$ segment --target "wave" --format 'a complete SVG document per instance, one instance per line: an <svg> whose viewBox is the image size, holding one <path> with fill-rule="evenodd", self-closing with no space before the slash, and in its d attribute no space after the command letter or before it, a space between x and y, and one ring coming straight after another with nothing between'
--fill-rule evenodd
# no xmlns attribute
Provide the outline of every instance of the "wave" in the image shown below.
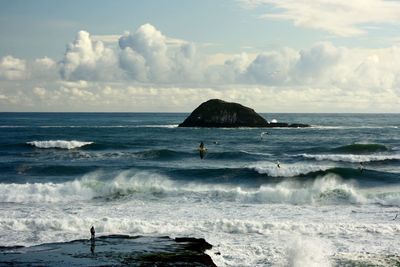
<svg viewBox="0 0 400 267"><path fill-rule="evenodd" d="M400 127L395 125L377 126L337 126L319 125L313 125L310 127L305 129L329 130L331 130L340 129L338 130L345 129L397 129Z"/></svg>
<svg viewBox="0 0 400 267"><path fill-rule="evenodd" d="M254 170L260 174L265 174L270 177L296 177L306 175L312 173L329 170L335 167L333 166L314 165L304 164L288 164L280 163L280 169L275 164L268 162L261 162L259 163L253 164L247 167Z"/></svg>
<svg viewBox="0 0 400 267"><path fill-rule="evenodd" d="M148 159L167 160L176 159L186 157L192 154L189 154L191 153L166 149L152 149L154 150L150 150L135 152L134 154L137 158L144 159Z"/></svg>
<svg viewBox="0 0 400 267"><path fill-rule="evenodd" d="M360 144L354 143L356 144L347 145L339 147L333 149L333 151L345 153L361 154L365 154L381 152L386 152L390 150L387 146L380 144Z"/></svg>
<svg viewBox="0 0 400 267"><path fill-rule="evenodd" d="M69 149L73 149L82 147L88 145L93 144L93 142L86 142L73 140L69 141L63 140L50 140L46 141L32 141L25 143L31 145L38 148L52 148Z"/></svg>
<svg viewBox="0 0 400 267"><path fill-rule="evenodd" d="M345 182L338 176L334 174L328 174L310 181L286 180L276 184L265 184L258 187L246 187L229 184L217 184L175 181L166 176L147 172L141 172L123 171L110 180L101 179L103 174L96 172L85 175L82 179L58 184L50 183L0 184L0 202L28 203L35 202L65 202L89 200L98 198L111 199L125 197L140 199L167 198L171 197L180 199L183 197L196 199L204 201L235 201L249 203L277 203L300 204L370 204L393 205L400 206L400 192L392 188L390 192L381 192L364 194L352 183Z"/></svg>
<svg viewBox="0 0 400 267"><path fill-rule="evenodd" d="M212 159L222 160L229 159L242 159L240 160L249 159L256 159L260 157L270 156L272 154L264 153L249 152L247 151L242 150L240 151L229 151L215 152L213 151L207 154L206 155L207 158Z"/></svg>
<svg viewBox="0 0 400 267"><path fill-rule="evenodd" d="M344 162L358 163L365 162L390 161L395 160L400 160L400 154L394 154L392 155L384 154L362 155L346 154L311 154L303 153L295 156L300 156L304 158L310 159L314 159L319 161L323 161L327 160L329 161Z"/></svg>
<svg viewBox="0 0 400 267"><path fill-rule="evenodd" d="M191 152L180 151L167 149L154 149L152 150L141 151L133 153L135 156L142 159L152 159L165 160L178 159L190 157L198 157L198 151L194 150ZM236 159L245 160L245 159L249 160L253 160L258 158L261 156L266 156L271 155L266 153L255 153L244 151L223 151L221 152L213 151L206 154L207 159L219 160Z"/></svg>
<svg viewBox="0 0 400 267"><path fill-rule="evenodd" d="M0 218L0 230L5 233L12 231L16 231L20 240L19 243L12 235L7 245L33 245L46 242L50 240L59 242L78 238L87 238L88 225L95 225L97 233L101 235L114 234L116 233L134 235L156 235L160 236L167 235L174 236L193 235L193 231L201 234L208 233L211 228L213 232L235 234L256 234L268 236L272 233L285 233L289 232L292 237L295 232L305 237L315 233L315 237L322 233L327 236L333 235L352 236L356 234L364 233L368 235L372 233L378 233L390 236L396 236L400 230L400 224L351 222L347 223L329 223L305 222L300 220L292 222L283 220L277 221L272 220L267 222L258 220L224 219L219 219L205 218L202 220L187 220L180 218L173 220L163 220L161 217L156 220L125 217L105 217L79 216L68 214L64 214L64 216L52 217L46 215L42 216L38 215L33 218ZM41 232L34 238L25 238L31 236L31 233ZM8 236L3 235L5 239Z"/></svg>

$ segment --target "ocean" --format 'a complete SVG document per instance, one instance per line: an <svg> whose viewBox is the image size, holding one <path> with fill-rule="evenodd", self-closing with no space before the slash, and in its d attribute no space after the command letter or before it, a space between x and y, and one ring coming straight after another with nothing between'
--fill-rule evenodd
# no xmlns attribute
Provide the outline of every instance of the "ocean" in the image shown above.
<svg viewBox="0 0 400 267"><path fill-rule="evenodd" d="M0 113L0 246L30 246L50 242L60 242L89 237L89 227L94 224L98 235L116 234L205 238L214 247L207 252L218 266L391 266L400 264L400 215L395 218L400 211L400 114L262 114L266 119L281 122L312 124L311 128L177 128L188 114L182 113ZM201 161L197 148L202 140L208 150L205 158Z"/></svg>

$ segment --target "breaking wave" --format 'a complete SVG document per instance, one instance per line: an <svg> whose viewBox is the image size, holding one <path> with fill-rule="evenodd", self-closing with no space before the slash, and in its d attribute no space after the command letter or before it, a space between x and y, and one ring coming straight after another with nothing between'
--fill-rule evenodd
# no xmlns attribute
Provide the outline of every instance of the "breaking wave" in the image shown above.
<svg viewBox="0 0 400 267"><path fill-rule="evenodd" d="M329 166L300 164L288 164L280 163L280 167L269 162L265 163L261 162L256 164L250 165L248 168L255 170L257 173L269 175L267 176L272 177L295 177L311 173L323 171L333 168L333 166Z"/></svg>
<svg viewBox="0 0 400 267"><path fill-rule="evenodd" d="M125 197L137 199L186 197L194 200L211 201L235 201L247 203L277 203L300 204L324 204L351 203L364 204L369 203L400 206L400 192L395 191L364 194L355 185L343 181L338 175L329 174L311 181L301 182L293 180L286 180L276 184L265 184L255 188L221 184L212 184L176 181L172 180L166 176L147 172L141 172L123 171L110 180L103 180L97 171L84 176L82 179L58 184L50 183L0 184L0 202L13 202L17 203L38 202L62 202L87 200L98 198L111 199Z"/></svg>
<svg viewBox="0 0 400 267"><path fill-rule="evenodd" d="M350 162L354 163L367 162L386 161L395 160L400 160L400 154L391 154L393 155L385 154L361 155L347 154L310 154L304 153L297 156L299 156L310 159L314 159L319 161L330 160L328 161L345 162Z"/></svg>
<svg viewBox="0 0 400 267"><path fill-rule="evenodd" d="M73 140L69 141L63 140L50 140L46 141L31 141L26 143L28 144L38 148L50 148L69 149L73 149L82 147L88 145L93 144L93 142L86 142Z"/></svg>

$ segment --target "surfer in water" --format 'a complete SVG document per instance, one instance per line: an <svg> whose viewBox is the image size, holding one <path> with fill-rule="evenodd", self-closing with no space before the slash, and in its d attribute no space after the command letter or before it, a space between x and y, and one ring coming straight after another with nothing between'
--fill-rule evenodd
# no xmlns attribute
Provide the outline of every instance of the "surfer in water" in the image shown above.
<svg viewBox="0 0 400 267"><path fill-rule="evenodd" d="M359 167L360 173L362 173L364 169L364 165L361 161Z"/></svg>
<svg viewBox="0 0 400 267"><path fill-rule="evenodd" d="M279 169L280 167L280 162L278 161L277 160L276 165Z"/></svg>
<svg viewBox="0 0 400 267"><path fill-rule="evenodd" d="M198 151L199 149L200 158L203 159L207 150L205 147L203 142L201 142L199 146L199 147Z"/></svg>

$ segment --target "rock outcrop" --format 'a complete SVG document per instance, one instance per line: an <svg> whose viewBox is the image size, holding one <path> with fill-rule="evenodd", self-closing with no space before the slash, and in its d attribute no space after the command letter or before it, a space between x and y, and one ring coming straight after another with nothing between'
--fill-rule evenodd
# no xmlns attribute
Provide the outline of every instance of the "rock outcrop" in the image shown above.
<svg viewBox="0 0 400 267"><path fill-rule="evenodd" d="M203 103L192 112L178 127L223 127L227 128L240 127L307 127L310 126L305 124L270 123L252 109L237 103L226 102L218 99L212 99Z"/></svg>
<svg viewBox="0 0 400 267"><path fill-rule="evenodd" d="M0 266L99 266L169 266L216 267L210 256L204 252L213 247L203 239L189 238L177 238L173 239L168 237L135 236L115 235L98 237L92 240L84 239L61 243L50 243L29 247L0 247Z"/></svg>

